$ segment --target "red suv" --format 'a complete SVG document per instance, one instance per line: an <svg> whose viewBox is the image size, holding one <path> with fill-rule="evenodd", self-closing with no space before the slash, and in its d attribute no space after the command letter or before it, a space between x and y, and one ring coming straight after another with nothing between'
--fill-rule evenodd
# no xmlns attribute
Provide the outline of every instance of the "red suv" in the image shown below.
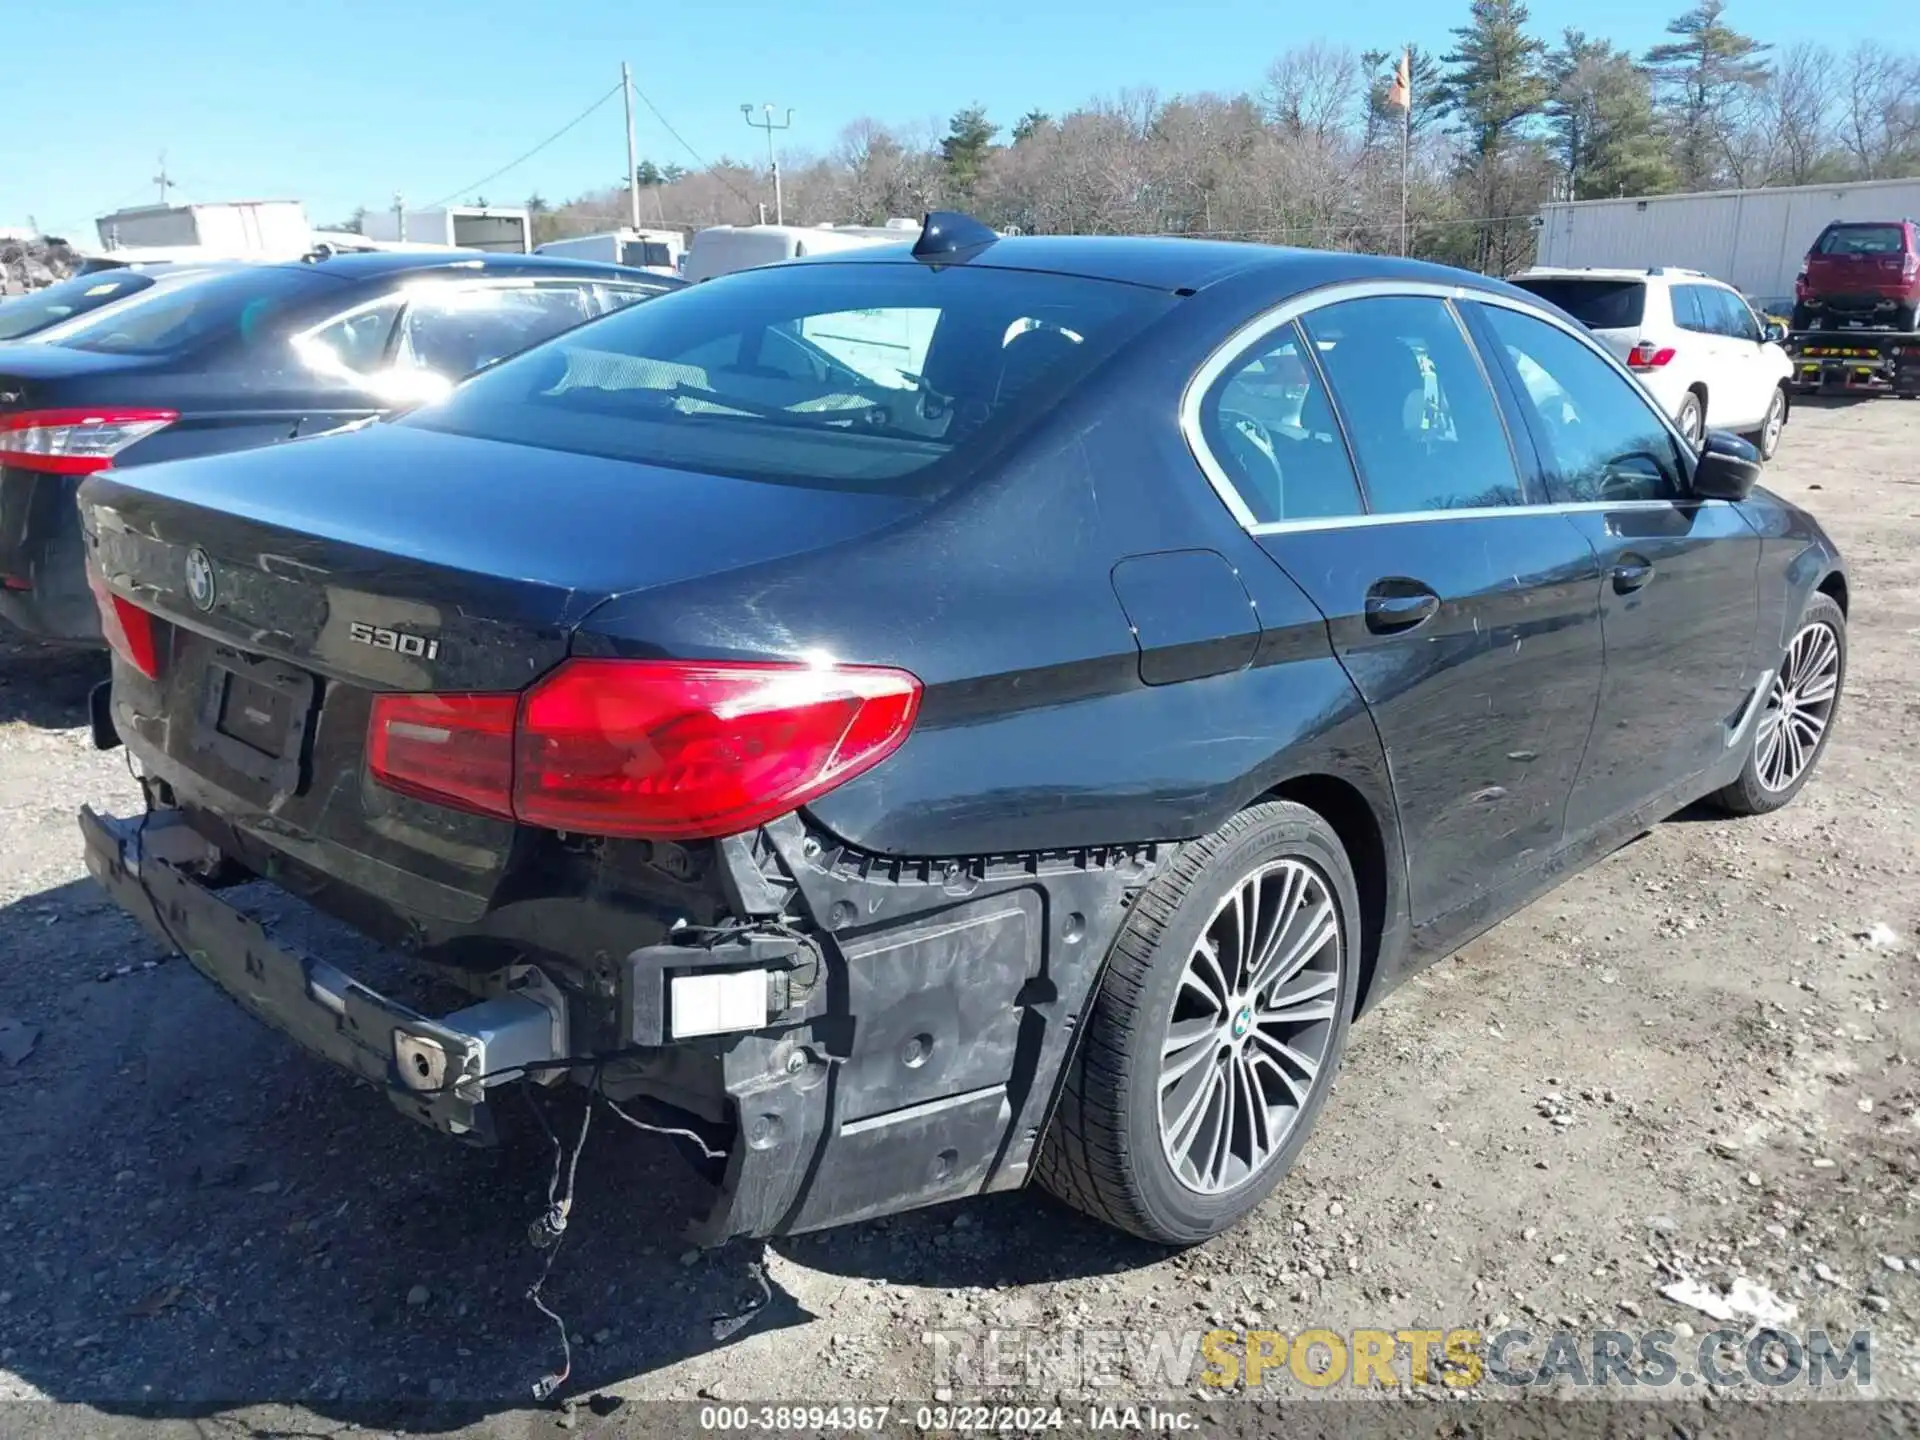
<svg viewBox="0 0 1920 1440"><path fill-rule="evenodd" d="M1860 321L1912 332L1920 315L1920 223L1907 219L1898 221L1836 222L1826 227L1810 249L1796 283L1792 329L1799 330Z"/></svg>

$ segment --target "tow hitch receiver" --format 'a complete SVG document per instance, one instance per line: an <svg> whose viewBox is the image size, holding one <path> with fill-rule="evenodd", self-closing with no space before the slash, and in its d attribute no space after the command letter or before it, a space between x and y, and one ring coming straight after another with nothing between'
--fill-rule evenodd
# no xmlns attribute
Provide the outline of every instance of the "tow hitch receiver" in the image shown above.
<svg viewBox="0 0 1920 1440"><path fill-rule="evenodd" d="M485 1144L495 1137L486 1094L490 1086L523 1076L557 1081L569 1051L568 1014L564 996L543 973L529 966L510 972L507 992L441 1018L425 1016L372 990L325 961L298 953L270 936L258 922L219 898L188 873L195 862L218 860L218 853L176 814L160 812L143 821L118 820L83 807L80 817L88 869L116 901L242 1007L321 1057L380 1087L401 1111L443 1133Z"/></svg>

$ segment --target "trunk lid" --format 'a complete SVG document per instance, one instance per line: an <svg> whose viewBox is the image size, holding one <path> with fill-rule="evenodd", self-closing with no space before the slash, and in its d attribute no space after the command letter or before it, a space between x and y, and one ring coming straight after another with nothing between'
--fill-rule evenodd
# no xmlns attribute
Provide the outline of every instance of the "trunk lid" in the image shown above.
<svg viewBox="0 0 1920 1440"><path fill-rule="evenodd" d="M913 503L894 497L772 485L383 424L355 433L97 477L82 501L103 567L121 591L166 619L254 652L378 688L437 690L520 689L562 658L570 632L591 609L614 594L709 575L832 544L907 514ZM354 624L404 632L437 645L396 649L355 638ZM198 549L211 567L214 598L209 606L189 592L189 553Z"/></svg>
<svg viewBox="0 0 1920 1440"><path fill-rule="evenodd" d="M183 799L320 874L390 898L405 889L415 912L472 920L485 910L513 852L515 825L413 799L372 784L364 753L371 696L378 691L519 691L559 663L580 620L612 595L747 566L847 539L909 513L914 501L719 477L381 424L358 433L89 477L80 494L91 554L110 587L159 619L157 680L122 662L115 670L115 720L129 744Z"/></svg>

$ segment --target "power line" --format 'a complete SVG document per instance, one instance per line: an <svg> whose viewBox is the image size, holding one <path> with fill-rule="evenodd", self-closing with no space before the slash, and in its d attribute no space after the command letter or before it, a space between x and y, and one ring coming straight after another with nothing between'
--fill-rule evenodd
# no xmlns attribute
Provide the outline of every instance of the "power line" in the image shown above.
<svg viewBox="0 0 1920 1440"><path fill-rule="evenodd" d="M634 91L665 130L704 170L710 174L752 211L755 202L714 169L712 165L677 131L647 95L636 86Z"/></svg>
<svg viewBox="0 0 1920 1440"><path fill-rule="evenodd" d="M623 86L616 84L560 129L514 160L476 181L461 187L432 202L425 208L434 209L465 194L472 193L515 168L557 141L592 115L616 95L620 94Z"/></svg>

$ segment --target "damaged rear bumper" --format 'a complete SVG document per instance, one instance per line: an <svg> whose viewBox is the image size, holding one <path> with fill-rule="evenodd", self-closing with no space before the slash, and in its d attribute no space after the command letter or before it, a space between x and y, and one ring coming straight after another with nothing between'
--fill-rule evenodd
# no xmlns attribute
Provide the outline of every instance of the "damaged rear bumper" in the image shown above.
<svg viewBox="0 0 1920 1440"><path fill-rule="evenodd" d="M113 898L240 1005L316 1054L381 1088L402 1112L452 1136L490 1140L489 1088L513 1065L578 1077L589 1068L610 1098L646 1097L730 1135L715 1203L694 1234L704 1243L817 1230L1027 1183L1099 968L1133 893L1155 873L1159 850L1146 846L950 862L882 862L830 844L791 816L716 847L735 932L708 942L644 945L589 972L552 971L565 993L528 987L441 1018L428 1017L281 943L194 875L216 851L175 810L123 821L82 810L87 866Z"/></svg>
<svg viewBox="0 0 1920 1440"><path fill-rule="evenodd" d="M161 814L144 821L116 820L83 807L80 818L88 870L113 898L163 943L185 955L197 970L245 1009L322 1058L381 1088L405 1114L451 1136L485 1142L494 1135L487 1099L490 1086L565 1057L567 1032L565 1001L535 971L522 977L519 989L442 1018L427 1017L378 993L322 960L301 954L273 938L261 926L171 862L210 848L174 816Z"/></svg>

